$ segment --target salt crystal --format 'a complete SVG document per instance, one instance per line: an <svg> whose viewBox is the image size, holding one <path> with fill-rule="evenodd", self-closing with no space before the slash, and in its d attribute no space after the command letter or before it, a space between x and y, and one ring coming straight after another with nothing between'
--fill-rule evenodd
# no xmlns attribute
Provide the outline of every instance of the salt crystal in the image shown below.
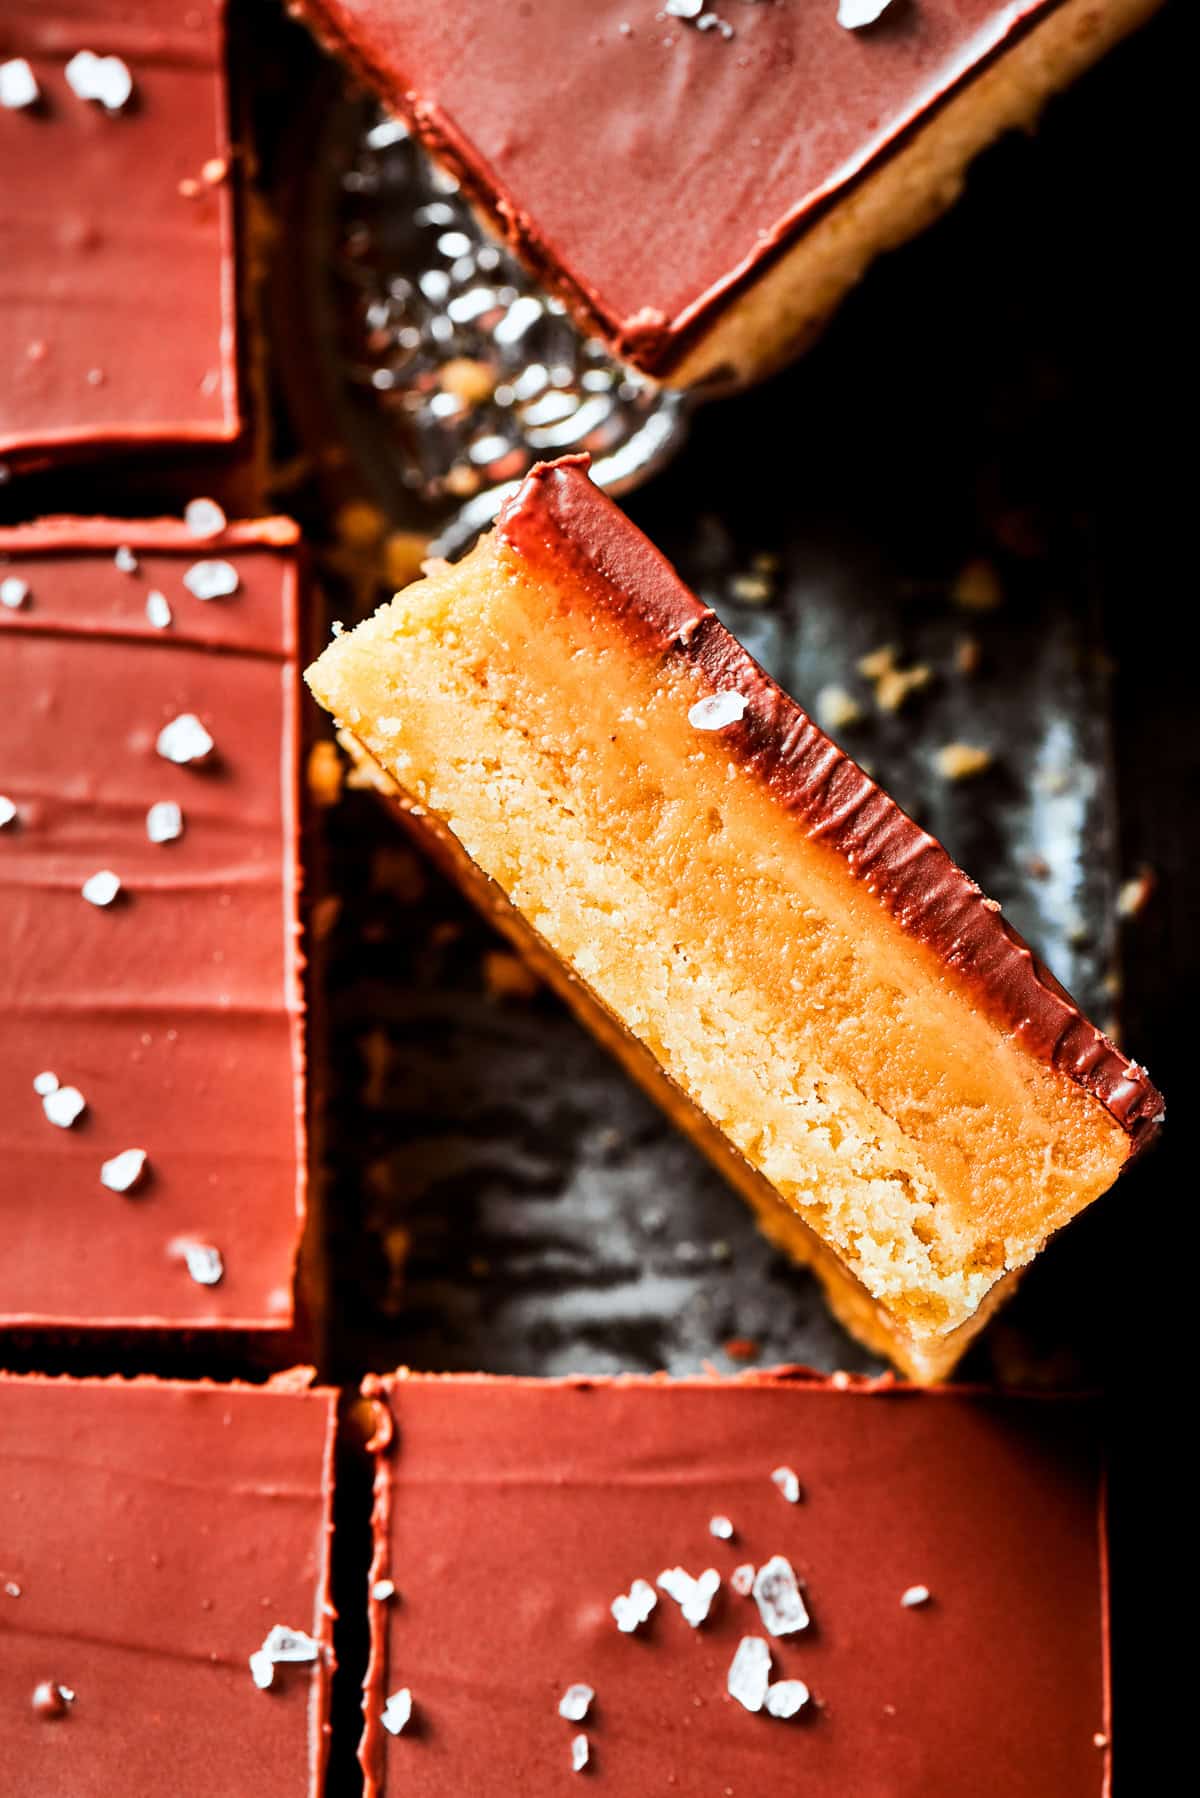
<svg viewBox="0 0 1200 1798"><path fill-rule="evenodd" d="M189 1274L195 1283L206 1286L215 1286L221 1282L224 1272L223 1261L219 1251L209 1244L190 1243L184 1246L183 1252ZM312 1658L276 1655L275 1659L290 1658Z"/></svg>
<svg viewBox="0 0 1200 1798"><path fill-rule="evenodd" d="M662 1571L658 1577L657 1585L679 1604L684 1618L695 1629L707 1619L713 1599L720 1586L720 1574L714 1569L708 1569L695 1579L680 1566Z"/></svg>
<svg viewBox="0 0 1200 1798"><path fill-rule="evenodd" d="M36 78L29 62L23 58L14 58L0 64L0 107L11 110L18 110L35 105L40 97L40 92Z"/></svg>
<svg viewBox="0 0 1200 1798"><path fill-rule="evenodd" d="M571 1760L572 1770L577 1773L583 1771L588 1763L590 1751L589 1741L585 1734L579 1733L571 1740Z"/></svg>
<svg viewBox="0 0 1200 1798"><path fill-rule="evenodd" d="M906 1589L901 1596L900 1603L904 1608L915 1608L930 1602L931 1594L929 1588L922 1584L917 1584Z"/></svg>
<svg viewBox="0 0 1200 1798"><path fill-rule="evenodd" d="M558 1711L559 1716L568 1721L580 1722L584 1720L595 1697L594 1689L583 1682L569 1685L559 1702Z"/></svg>
<svg viewBox="0 0 1200 1798"><path fill-rule="evenodd" d="M193 713L182 713L160 730L156 743L157 753L166 759L179 765L205 760L214 747L213 740L199 719Z"/></svg>
<svg viewBox="0 0 1200 1798"><path fill-rule="evenodd" d="M25 581L15 576L9 576L0 581L0 603L9 609L14 610L21 608L29 598L30 588Z"/></svg>
<svg viewBox="0 0 1200 1798"><path fill-rule="evenodd" d="M274 1663L262 1650L253 1652L249 1657L249 1666L255 1686L260 1690L269 1689L274 1679Z"/></svg>
<svg viewBox="0 0 1200 1798"><path fill-rule="evenodd" d="M129 574L136 573L138 566L137 557L129 546L119 546L114 555L114 562L119 571Z"/></svg>
<svg viewBox="0 0 1200 1798"><path fill-rule="evenodd" d="M387 1698L381 1713L382 1726L393 1735L400 1735L411 1720L413 1705L411 1690L407 1688L401 1688Z"/></svg>
<svg viewBox="0 0 1200 1798"><path fill-rule="evenodd" d="M33 1084L34 1091L40 1096L44 1096L57 1090L59 1086L58 1077L52 1072L46 1071L38 1074L34 1077Z"/></svg>
<svg viewBox="0 0 1200 1798"><path fill-rule="evenodd" d="M98 102L111 112L120 111L132 97L133 83L129 69L122 59L114 55L100 57L90 50L81 50L66 65L65 74L68 84L79 98Z"/></svg>
<svg viewBox="0 0 1200 1798"><path fill-rule="evenodd" d="M147 595L145 607L146 618L155 629L166 629L172 624L172 616L169 604L161 591L152 589Z"/></svg>
<svg viewBox="0 0 1200 1798"><path fill-rule="evenodd" d="M769 1686L765 1698L765 1707L770 1716L785 1719L795 1716L809 1701L810 1691L803 1681L792 1679L777 1682Z"/></svg>
<svg viewBox="0 0 1200 1798"><path fill-rule="evenodd" d="M741 720L746 711L748 702L742 694L734 691L727 691L708 696L694 703L688 713L688 721L694 728L704 731L716 731Z"/></svg>
<svg viewBox="0 0 1200 1798"><path fill-rule="evenodd" d="M103 869L96 872L85 881L81 889L82 896L89 903L99 908L105 908L113 902L121 891L121 880L111 869Z"/></svg>
<svg viewBox="0 0 1200 1798"><path fill-rule="evenodd" d="M730 1577L730 1584L733 1590L740 1596L749 1596L753 1589L756 1570L752 1563L743 1563L736 1567Z"/></svg>
<svg viewBox="0 0 1200 1798"><path fill-rule="evenodd" d="M753 1713L760 1712L766 1699L770 1678L771 1652L767 1641L757 1637L745 1637L740 1640L727 1675L727 1690L744 1708Z"/></svg>
<svg viewBox="0 0 1200 1798"><path fill-rule="evenodd" d="M665 0L664 10L667 15L687 20L697 18L703 9L703 0Z"/></svg>
<svg viewBox="0 0 1200 1798"><path fill-rule="evenodd" d="M186 570L182 578L184 587L201 602L230 596L238 590L239 578L237 571L231 563L225 560L207 560L195 563Z"/></svg>
<svg viewBox="0 0 1200 1798"><path fill-rule="evenodd" d="M149 807L146 816L146 834L151 843L160 844L178 839L183 833L184 824L181 807L174 801L160 801Z"/></svg>
<svg viewBox="0 0 1200 1798"><path fill-rule="evenodd" d="M837 15L837 22L846 29L855 30L875 23L881 16L892 0L839 0Z"/></svg>
<svg viewBox="0 0 1200 1798"><path fill-rule="evenodd" d="M320 1644L308 1634L282 1625L274 1625L262 1644L261 1652L274 1663L300 1664L316 1662L320 1654Z"/></svg>
<svg viewBox="0 0 1200 1798"><path fill-rule="evenodd" d="M13 1598L17 1598L21 1596L22 1589L16 1581L9 1580L5 1582L4 1589L6 1595Z"/></svg>
<svg viewBox="0 0 1200 1798"><path fill-rule="evenodd" d="M801 1491L799 1479L794 1470L786 1466L775 1468L771 1475L772 1480L788 1503L795 1504L799 1502Z"/></svg>
<svg viewBox="0 0 1200 1798"><path fill-rule="evenodd" d="M372 1584L370 1597L377 1602L386 1602L392 1600L396 1595L396 1588L393 1580L384 1578L376 1581Z"/></svg>
<svg viewBox="0 0 1200 1798"><path fill-rule="evenodd" d="M731 1539L734 1533L734 1528L730 1519L723 1515L715 1515L710 1518L708 1527L711 1535L718 1539L727 1540Z"/></svg>
<svg viewBox="0 0 1200 1798"><path fill-rule="evenodd" d="M146 1151L135 1148L123 1151L102 1163L100 1174L101 1183L111 1191L123 1193L129 1191L136 1185L143 1175L147 1161Z"/></svg>
<svg viewBox="0 0 1200 1798"><path fill-rule="evenodd" d="M16 804L8 797L0 793L0 828L4 828L12 824L18 816Z"/></svg>
<svg viewBox="0 0 1200 1798"><path fill-rule="evenodd" d="M42 1095L44 1114L50 1122L61 1128L70 1128L86 1109L86 1102L81 1092L73 1086L58 1086Z"/></svg>
<svg viewBox="0 0 1200 1798"><path fill-rule="evenodd" d="M224 530L227 522L225 513L218 503L208 498L197 498L188 502L184 511L185 526L192 535L199 537L213 536Z"/></svg>
<svg viewBox="0 0 1200 1798"><path fill-rule="evenodd" d="M654 1590L645 1580L638 1578L633 1581L628 1595L620 1595L612 1601L611 1612L621 1633L632 1633L649 1618L656 1606L657 1600Z"/></svg>
<svg viewBox="0 0 1200 1798"><path fill-rule="evenodd" d="M775 1637L797 1632L808 1626L810 1618L799 1589L795 1573L789 1561L781 1555L775 1555L759 1568L752 1589L764 1627Z"/></svg>

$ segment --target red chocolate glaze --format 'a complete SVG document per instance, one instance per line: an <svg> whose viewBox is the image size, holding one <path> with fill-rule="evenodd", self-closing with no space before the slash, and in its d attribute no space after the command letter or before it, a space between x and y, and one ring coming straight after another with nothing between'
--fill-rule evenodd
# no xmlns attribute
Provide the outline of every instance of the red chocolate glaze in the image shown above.
<svg viewBox="0 0 1200 1798"><path fill-rule="evenodd" d="M0 607L0 790L18 809L0 839L0 1325L40 1328L158 1327L284 1331L293 1319L292 1276L304 1218L305 1170L303 1035L297 933L297 568L288 521L238 526L215 538L198 539L177 522L56 521L0 532L0 580L20 579L30 592L19 610ZM184 711L200 716L216 744L209 764L176 766L155 752L161 726ZM83 1092L88 1109L69 1130L48 1122L32 1079L46 1069ZM215 558L232 562L241 582L233 596L200 602L182 584L190 565ZM101 1164L130 1147L147 1151L147 1176L125 1195L100 1184ZM215 1246L225 1265L219 1285L196 1284L179 1252L185 1241ZM147 839L146 810L164 799L182 806L184 835L163 844ZM111 868L124 883L118 900L102 911L80 897L84 879ZM152 588L166 595L174 623L156 631L144 612ZM113 557L119 543L137 555L136 573L122 572Z"/></svg>
<svg viewBox="0 0 1200 1798"><path fill-rule="evenodd" d="M873 27L851 32L837 23L837 0L799 0L754 5L728 0L711 8L735 29L732 39L626 0L527 0L518 8L488 0L290 0L293 6L449 164L529 263L589 317L624 357L661 373L747 279L950 93L1053 3L1043 0L901 0Z"/></svg>
<svg viewBox="0 0 1200 1798"><path fill-rule="evenodd" d="M0 16L0 61L23 56L33 69L42 100L26 110L0 110L0 462L18 466L115 445L191 443L233 439L239 430L234 202L230 179L207 179L231 159L222 0L5 0ZM75 95L64 76L67 62L82 49L123 58L133 79L133 97L119 114Z"/></svg>
<svg viewBox="0 0 1200 1798"><path fill-rule="evenodd" d="M1162 1122L1163 1101L1143 1068L1127 1059L1079 1010L1070 996L936 839L921 828L779 688L684 584L664 557L587 477L587 457L570 457L535 468L501 513L497 529L512 549L534 561L550 559L584 587L591 599L657 656L683 658L717 691L736 690L748 701L744 719L721 730L721 741L801 824L807 836L834 851L899 924L941 958L965 995L1030 1052L1091 1093L1130 1136L1134 1149L1145 1146Z"/></svg>
<svg viewBox="0 0 1200 1798"><path fill-rule="evenodd" d="M0 1761L7 1798L128 1793L147 1798L180 1798L180 1794L320 1793L325 1759L332 1657L329 1575L335 1395L308 1385L300 1371L262 1388L171 1382L0 1377ZM256 1689L247 1662L276 1623L304 1632L323 1644L319 1662L279 1668L270 1691ZM44 1684L73 1693L58 1707L33 1697Z"/></svg>
<svg viewBox="0 0 1200 1798"><path fill-rule="evenodd" d="M841 1385L789 1370L731 1379L539 1381L404 1377L366 1383L380 1409L373 1579L393 1577L400 1599L371 1602L373 1656L366 1687L368 1793L434 1798L452 1792L561 1793L570 1777L570 1738L583 1730L592 1744L588 1776L611 1793L786 1794L853 1798L1101 1798L1108 1784L1108 1708L1104 1537L1095 1409L1089 1401L905 1388L889 1380ZM814 1701L792 1722L748 1713L726 1694L726 1673L741 1637L766 1636L755 1603L728 1585L734 1567L784 1554L805 1583L810 1629L771 1641L773 1677L805 1680ZM678 1564L694 1576L711 1566L723 1576L708 1622L693 1630L667 1595L637 1634L620 1634L609 1609L614 1597ZM381 1729L381 1702L401 1685L413 1691L414 1723L397 1738ZM578 1681L597 1694L585 1722L561 1720L557 1702ZM780 1464L798 1472L803 1498L789 1505L770 1478ZM929 1604L904 1609L900 1595L917 1583L930 1588ZM733 1521L734 1538L717 1541L707 1528L714 1513Z"/></svg>

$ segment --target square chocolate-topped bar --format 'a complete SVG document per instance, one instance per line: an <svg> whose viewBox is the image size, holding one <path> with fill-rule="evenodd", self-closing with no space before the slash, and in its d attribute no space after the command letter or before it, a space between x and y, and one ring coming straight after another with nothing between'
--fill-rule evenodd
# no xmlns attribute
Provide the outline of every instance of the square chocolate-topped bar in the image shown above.
<svg viewBox="0 0 1200 1798"><path fill-rule="evenodd" d="M231 441L239 432L235 226L228 83L225 65L225 0L127 0L119 7L96 0L5 0L0 10L0 463L9 471L115 446L182 446Z"/></svg>
<svg viewBox="0 0 1200 1798"><path fill-rule="evenodd" d="M400 1376L366 1384L376 1404L378 1461L364 1760L370 1794L436 1798L452 1793L560 1793L575 1767L611 1793L677 1792L681 1798L803 1793L815 1798L1103 1798L1109 1765L1104 1530L1094 1408L1085 1401L852 1383L787 1372L734 1379L544 1381Z"/></svg>
<svg viewBox="0 0 1200 1798"><path fill-rule="evenodd" d="M7 1798L79 1798L286 1793L289 1798L314 1798L322 1790L333 1658L329 1592L335 1398L298 1371L260 1387L138 1380L0 1378L0 1782Z"/></svg>
<svg viewBox="0 0 1200 1798"><path fill-rule="evenodd" d="M293 1280L305 1214L306 1174L303 1038L298 935L297 568L294 527L284 519L234 526L204 537L180 521L57 520L0 532L0 1183L0 1327L70 1332L100 1329L283 1332L294 1322ZM221 524L209 501L188 508L196 529Z"/></svg>
<svg viewBox="0 0 1200 1798"><path fill-rule="evenodd" d="M514 9L486 0L290 0L391 108L402 114L541 277L625 360L672 385L753 380L807 343L876 254L918 231L955 198L973 155L1005 130L1030 125L1044 102L1157 7L1159 0L719 0L532 0Z"/></svg>

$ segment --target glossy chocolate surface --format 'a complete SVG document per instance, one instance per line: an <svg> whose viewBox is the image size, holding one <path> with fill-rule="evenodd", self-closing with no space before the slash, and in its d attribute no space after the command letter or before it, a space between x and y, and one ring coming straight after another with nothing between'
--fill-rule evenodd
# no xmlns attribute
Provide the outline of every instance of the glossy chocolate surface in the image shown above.
<svg viewBox="0 0 1200 1798"><path fill-rule="evenodd" d="M335 1398L291 1375L266 1388L152 1381L23 1379L0 1375L0 1765L6 1798L94 1798L119 1793L178 1798L184 1793L314 1795L321 1790L331 1661L328 1562ZM323 1646L317 1662L278 1667L269 1690L257 1689L247 1662L276 1623L303 1632Z"/></svg>
<svg viewBox="0 0 1200 1798"><path fill-rule="evenodd" d="M584 458L566 458L533 471L502 513L497 528L513 549L535 561L549 558L580 581L589 595L655 655L687 658L715 691L736 691L747 699L745 716L722 731L722 740L801 824L807 836L836 853L898 923L942 959L955 983L1028 1050L1094 1095L1140 1147L1153 1136L1162 1116L1162 1100L1143 1068L1129 1061L1092 1023L936 839L916 825L760 668L623 513L588 480Z"/></svg>
<svg viewBox="0 0 1200 1798"><path fill-rule="evenodd" d="M851 31L838 24L838 0L799 0L753 5L733 0L707 8L733 35L622 0L529 0L513 8L475 0L431 7L426 0L292 0L292 4L453 167L546 280L580 305L621 353L647 369L666 369L694 329L705 327L725 299L895 143L1052 2L1042 0L897 0L873 27Z"/></svg>
<svg viewBox="0 0 1200 1798"><path fill-rule="evenodd" d="M33 107L0 110L0 462L15 466L114 445L189 443L232 439L239 431L234 213L224 31L225 0L70 0L6 0L0 12L0 62L22 57L32 69L41 97ZM129 102L115 111L72 90L66 66L82 49L122 59L134 84Z"/></svg>
<svg viewBox="0 0 1200 1798"><path fill-rule="evenodd" d="M587 1776L612 1793L675 1791L683 1798L799 1792L868 1798L1101 1797L1107 1779L1107 1724L1104 1553L1094 1409L1085 1401L1006 1397L962 1390L923 1394L891 1384L841 1389L803 1374L737 1380L556 1382L403 1378L370 1387L382 1400L373 1580L393 1578L400 1597L375 1602L365 1759L382 1792L416 1798L466 1791L559 1792L570 1779L570 1738L584 1730L592 1746ZM676 1565L723 1576L707 1622L693 1629L666 1593L641 1629L622 1635L609 1608L614 1597ZM726 1673L741 1637L770 1640L773 1679L803 1679L812 1702L791 1721L745 1711L726 1692ZM812 1620L804 1631L768 1639L754 1600L730 1588L732 1570L780 1554L794 1565ZM380 1726L381 1701L403 1686L413 1692L414 1724L394 1738ZM556 1710L565 1688L579 1681L596 1692L587 1720L569 1723ZM801 1502L789 1504L771 1476L781 1466L798 1474ZM733 1538L717 1540L708 1527L714 1514L729 1517ZM905 1607L900 1598L914 1585L929 1588L929 1602Z"/></svg>
<svg viewBox="0 0 1200 1798"><path fill-rule="evenodd" d="M200 540L181 524L64 520L0 533L0 578L28 589L20 607L0 606L0 789L17 811L0 833L0 1316L4 1325L284 1329L293 1319L292 1275L303 1219L305 1180L302 1026L297 934L296 566L290 525L276 520ZM177 765L156 750L159 731L187 713L199 718L215 744L207 762ZM46 1071L83 1094L87 1110L66 1129L48 1120L33 1079ZM236 593L201 601L183 579L204 561L228 563L239 579ZM100 1172L107 1161L135 1147L147 1155L146 1173L129 1192L107 1189ZM174 841L150 841L146 813L162 801L181 807L184 830ZM109 906L89 904L80 889L99 870L117 873L122 889ZM223 1266L218 1283L200 1284L188 1267L193 1245L215 1248ZM145 611L152 590L165 596L173 623L156 630ZM133 573L116 565L122 545L137 561Z"/></svg>

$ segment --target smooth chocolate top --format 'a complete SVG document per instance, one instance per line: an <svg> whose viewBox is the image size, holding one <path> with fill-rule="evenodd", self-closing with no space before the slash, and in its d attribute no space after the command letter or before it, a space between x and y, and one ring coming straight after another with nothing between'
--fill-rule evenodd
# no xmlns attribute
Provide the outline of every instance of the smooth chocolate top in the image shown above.
<svg viewBox="0 0 1200 1798"><path fill-rule="evenodd" d="M0 109L0 463L15 465L111 444L229 440L238 434L235 236L222 0L6 0L0 15L0 63L20 57L29 63L42 97L30 108ZM132 97L118 112L73 91L66 66L81 50L122 59L132 79Z"/></svg>
<svg viewBox="0 0 1200 1798"><path fill-rule="evenodd" d="M469 1792L560 1793L570 1781L570 1738L584 1731L592 1749L586 1776L611 1793L882 1798L1099 1798L1106 1789L1108 1736L1104 1543L1094 1409L1087 1401L903 1388L890 1381L841 1388L802 1374L722 1380L534 1381L414 1377L367 1383L380 1405L374 1580L393 1578L401 1597L372 1603L374 1639L364 1757L382 1793L422 1798ZM693 1629L664 1591L643 1627L622 1635L609 1609L615 1597L675 1566L722 1575L708 1621ZM773 1680L803 1679L813 1699L793 1721L746 1712L725 1690L737 1643L749 1635L769 1642ZM730 1587L733 1569L783 1555L803 1582L810 1627L769 1638L754 1601ZM394 1738L380 1726L380 1703L402 1686L413 1692L413 1725ZM558 1701L572 1683L591 1685L596 1697L585 1721L562 1720ZM790 1504L770 1476L782 1466L798 1474L801 1502ZM929 1588L929 1602L905 1608L900 1599L914 1585ZM712 1516L731 1520L731 1540L710 1533Z"/></svg>
<svg viewBox="0 0 1200 1798"><path fill-rule="evenodd" d="M525 0L517 7L486 0L290 0L455 170L544 278L588 313L621 354L652 371L668 367L695 330L705 328L722 301L945 97L1051 4L1049 0L897 0L874 26L853 32L838 24L838 0L785 0L771 5L719 0L705 10L732 28L732 37L665 14L655 0Z"/></svg>
<svg viewBox="0 0 1200 1798"><path fill-rule="evenodd" d="M961 991L1027 1050L1094 1095L1140 1148L1162 1122L1163 1101L1143 1068L1129 1060L1078 1009L1073 1000L936 839L919 826L779 688L684 584L666 559L587 477L587 458L571 457L535 468L501 513L497 529L514 550L534 560L551 558L583 584L591 597L656 654L684 658L714 691L737 691L748 701L743 719L722 729L720 742L749 768L803 827L807 836L837 854L903 929L939 956Z"/></svg>
<svg viewBox="0 0 1200 1798"><path fill-rule="evenodd" d="M316 1794L321 1790L332 1658L328 1593L335 1397L290 1374L264 1388L188 1382L16 1378L0 1374L0 1781L11 1798L48 1794L137 1794L137 1798L180 1798L184 1794ZM257 1689L247 1663L276 1623L303 1632L323 1645L317 1662L279 1667L269 1690ZM68 1689L72 1698L34 1697L41 1686Z"/></svg>
<svg viewBox="0 0 1200 1798"><path fill-rule="evenodd" d="M0 794L17 809L0 838L0 1323L42 1326L288 1327L305 1189L303 1053L297 910L297 571L290 524L272 520L201 540L178 522L57 521L0 532L0 580L28 590L20 606L0 605ZM208 761L176 764L157 751L161 729L182 714L195 714L215 744ZM83 1094L87 1110L66 1129L48 1120L33 1079L46 1071ZM237 592L201 601L184 584L196 564L217 561L236 571ZM130 1148L146 1151L146 1173L127 1193L103 1185L101 1166ZM182 835L151 842L146 814L162 801L182 808ZM101 869L118 874L122 891L106 908L89 903L80 890ZM186 1255L197 1245L217 1250L224 1270L214 1285L193 1278ZM159 592L173 620L158 630L146 615L147 596ZM137 559L133 573L116 565L122 545Z"/></svg>

